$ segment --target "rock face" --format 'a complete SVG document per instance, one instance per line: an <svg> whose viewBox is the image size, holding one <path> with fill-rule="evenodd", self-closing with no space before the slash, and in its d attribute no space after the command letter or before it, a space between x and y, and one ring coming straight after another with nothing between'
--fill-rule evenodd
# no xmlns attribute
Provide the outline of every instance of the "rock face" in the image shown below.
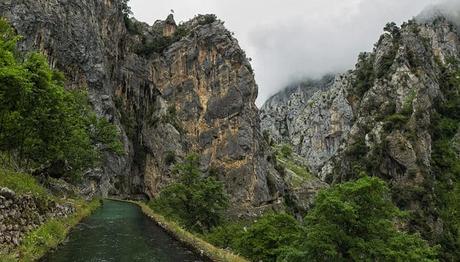
<svg viewBox="0 0 460 262"><path fill-rule="evenodd" d="M310 170L317 173L328 160L337 153L339 146L343 139L348 135L353 119L353 113L344 93L344 86L348 84L347 80L347 76L326 76L318 81L311 81L291 87L269 99L264 105L261 110L262 130L278 143L288 143L292 145L296 153L305 158Z"/></svg>
<svg viewBox="0 0 460 262"><path fill-rule="evenodd" d="M307 100L296 94L286 101L284 93L272 97L263 107L261 111L262 126L264 131L269 133L271 137L278 141L291 143L298 154L304 157L311 168L325 179L337 177L332 162L341 161L348 163L341 155L362 139L367 147L372 148L384 142L388 142L388 156L394 164L379 169L390 177L396 177L408 171L418 173L424 167L429 166L431 140L429 131L430 115L434 111L433 104L436 99L444 99L440 86L443 68L449 66L449 61L459 61L459 36L454 27L446 19L440 18L421 24L411 21L400 28L389 28L376 45L373 52L361 54L355 69L337 77L329 89L317 92ZM397 117L406 114L407 127L387 126L391 116ZM405 168L399 170L395 169L398 164ZM415 132L409 135L408 130ZM344 173L349 169L342 169Z"/></svg>
<svg viewBox="0 0 460 262"><path fill-rule="evenodd" d="M95 110L117 125L122 133L126 156L107 155L107 159L102 169L89 171L88 191L96 191L103 195L131 195L142 194L154 198L162 188L174 180L171 170L174 163L181 160L191 151L200 155L204 172L216 174L225 184L235 206L249 208L270 204L282 198L285 189L283 180L268 159L268 148L261 136L257 109L255 103L257 88L250 64L237 42L223 24L212 15L198 17L178 26L171 15L164 21L158 21L152 26L124 17L120 0L85 0L79 1L51 0L5 0L0 2L0 15L7 17L24 39L20 45L23 50L39 49L47 55L51 64L66 74L69 88L87 88Z"/></svg>
<svg viewBox="0 0 460 262"><path fill-rule="evenodd" d="M285 143L293 140L293 134L302 129L305 126L296 126L296 120L302 113L311 97L318 92L327 90L333 83L334 76L328 75L319 80L308 80L293 84L287 87L282 91L271 97L265 102L260 111L261 125L262 130L269 133L272 139L273 139L278 143Z"/></svg>
<svg viewBox="0 0 460 262"><path fill-rule="evenodd" d="M25 234L41 225L47 220L51 218L55 218L66 217L74 212L74 209L72 205L60 205L52 201L46 201L30 195L19 195L7 188L0 188L0 253L14 247L19 245Z"/></svg>
<svg viewBox="0 0 460 262"><path fill-rule="evenodd" d="M440 211L440 195L451 190L455 180L447 174L436 174L433 164L433 153L437 131L435 126L441 114L455 114L454 104L446 91L452 88L446 82L460 79L458 68L460 61L460 35L453 24L442 16L427 20L413 20L403 24L401 28L388 23L383 34L372 52L361 54L355 69L337 77L332 87L324 91L319 91L305 102L299 104L296 97L291 99L297 108L290 109L282 99L272 98L265 106L261 116L264 129L275 139L286 140L293 145L297 153L303 157L313 173L329 184L355 179L364 172L368 174L378 176L388 181L395 201L400 207L410 211L413 217L408 226L413 230L420 231L425 238L435 243L444 235L449 235L448 228L449 219L443 219ZM282 120L280 125L275 124L267 115ZM282 132L269 126L287 126ZM458 147L458 129L457 134L451 142ZM447 104L448 110L440 110L440 104ZM455 161L460 161L458 153ZM272 102L281 101L280 105ZM288 108L284 111L278 108Z"/></svg>

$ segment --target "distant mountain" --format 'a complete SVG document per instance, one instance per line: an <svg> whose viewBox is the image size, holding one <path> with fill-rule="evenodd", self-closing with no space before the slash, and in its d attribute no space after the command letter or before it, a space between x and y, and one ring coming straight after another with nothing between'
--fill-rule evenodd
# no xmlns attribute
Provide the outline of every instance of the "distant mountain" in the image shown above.
<svg viewBox="0 0 460 262"><path fill-rule="evenodd" d="M381 177L389 182L394 201L399 207L409 211L410 223L404 226L410 230L420 232L425 239L442 246L443 260L453 261L458 257L459 243L458 218L451 217L456 204L454 199L460 199L460 149L460 35L456 29L457 17L450 15L443 16L444 12L439 10L423 14L399 27L390 22L372 52L361 54L355 69L337 77L329 89L320 84L312 86L307 93L290 89L274 96L263 106L260 114L262 130L276 141L290 143L313 173L327 183L333 184L356 179L365 174Z"/></svg>

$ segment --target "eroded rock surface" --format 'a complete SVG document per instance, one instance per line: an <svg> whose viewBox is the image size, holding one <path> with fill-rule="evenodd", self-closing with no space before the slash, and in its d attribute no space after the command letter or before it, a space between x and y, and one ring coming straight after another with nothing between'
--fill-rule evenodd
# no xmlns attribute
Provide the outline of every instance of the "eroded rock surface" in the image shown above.
<svg viewBox="0 0 460 262"><path fill-rule="evenodd" d="M90 180L87 184L87 194L97 193L103 195L135 195L144 194L149 197L155 197L161 189L175 179L171 171L173 165L192 151L200 155L204 172L217 174L224 183L234 206L246 208L265 206L281 200L285 190L283 180L268 160L269 150L261 136L258 110L255 105L257 89L251 67L245 55L232 35L215 16L199 16L178 26L171 15L164 21L158 20L152 26L124 18L119 0L90 0L76 1L54 0L5 0L0 2L0 15L7 17L19 33L24 36L21 46L23 50L39 50L45 53L52 65L66 74L69 88L87 88L95 110L118 126L122 134L126 155L122 156L108 155L102 169L91 170L86 175Z"/></svg>

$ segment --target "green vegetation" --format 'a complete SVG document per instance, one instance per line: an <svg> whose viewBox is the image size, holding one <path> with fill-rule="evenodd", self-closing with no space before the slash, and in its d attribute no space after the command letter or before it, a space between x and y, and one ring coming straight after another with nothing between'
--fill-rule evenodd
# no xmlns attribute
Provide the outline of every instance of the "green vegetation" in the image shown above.
<svg viewBox="0 0 460 262"><path fill-rule="evenodd" d="M284 172L284 169L291 171L293 175L290 179L290 184L295 187L301 186L303 182L313 179L313 177L306 166L302 165L295 160L294 153L291 146L286 144L274 149L276 152L276 160L278 169L283 169L282 172Z"/></svg>
<svg viewBox="0 0 460 262"><path fill-rule="evenodd" d="M0 20L0 150L9 156L2 161L13 161L25 169L35 169L45 165L48 172L54 175L60 175L64 173L74 178L79 176L83 170L94 166L100 161L103 151L110 151L122 154L122 148L117 129L104 118L98 118L92 110L88 101L86 91L68 91L64 89L65 79L61 73L51 69L43 55L36 53L31 53L21 56L16 48L16 43L19 38L4 18Z"/></svg>
<svg viewBox="0 0 460 262"><path fill-rule="evenodd" d="M94 200L91 202L86 202L83 200L75 200L73 204L76 208L77 212L67 218L55 219L49 220L36 229L28 233L15 252L4 257L0 253L0 260L5 259L7 261L17 261L16 257L18 257L20 261L34 261L39 259L47 253L51 249L55 248L64 240L71 228L78 224L81 220L89 215L100 206L100 200Z"/></svg>
<svg viewBox="0 0 460 262"><path fill-rule="evenodd" d="M286 251L286 249L291 247L298 241L302 231L303 230L300 224L292 216L282 213L280 214L269 214L262 217L240 234L235 243L235 248L244 256L249 258L253 261L277 261Z"/></svg>
<svg viewBox="0 0 460 262"><path fill-rule="evenodd" d="M34 261L38 259L51 249L55 247L64 240L70 229L76 225L82 219L94 211L99 205L99 200L95 200L90 203L80 199L74 200L67 199L66 202L71 201L77 211L67 218L53 219L47 221L41 226L27 234L19 246L14 251L7 254L2 253L0 247L0 261ZM38 198L41 201L54 201L61 202L61 200L50 194L43 186L39 184L33 176L23 173L18 173L0 168L0 186L9 188L19 195L28 194Z"/></svg>
<svg viewBox="0 0 460 262"><path fill-rule="evenodd" d="M232 253L228 250L221 249L216 247L205 241L193 234L185 230L178 224L153 211L150 206L143 203L133 202L140 206L145 214L154 220L162 227L180 241L192 247L196 250L198 250L213 261L232 262L246 262L247 260L239 256Z"/></svg>
<svg viewBox="0 0 460 262"><path fill-rule="evenodd" d="M23 173L19 173L12 171L6 170L0 167L0 187L6 187L12 190L18 194L30 194L38 198L42 199L46 199L50 196L46 189L41 185L37 182L35 178L27 174Z"/></svg>
<svg viewBox="0 0 460 262"><path fill-rule="evenodd" d="M460 218L458 215L460 211L459 201L460 197L460 163L458 147L458 137L454 137L458 133L460 126L460 70L456 64L453 64L455 71L444 70L443 81L441 84L442 90L445 100L436 102L436 112L432 116L432 136L433 140L432 145L432 172L436 181L431 181L435 186L434 201L430 204L436 206L443 221L443 231L441 235L437 236L430 233L426 234L426 238L433 240L441 245L442 249L441 255L443 260L448 261L453 261L460 256Z"/></svg>
<svg viewBox="0 0 460 262"><path fill-rule="evenodd" d="M281 146L280 151L281 155L286 158L288 158L292 156L293 151L291 146L286 144L285 144Z"/></svg>
<svg viewBox="0 0 460 262"><path fill-rule="evenodd" d="M408 117L405 115L397 113L394 114L389 116L387 116L384 120L385 124L384 127L386 131L390 131L396 129L400 129L404 127L407 123L409 121L409 117Z"/></svg>
<svg viewBox="0 0 460 262"><path fill-rule="evenodd" d="M357 65L357 68L355 72L356 77L353 84L355 88L355 94L357 97L361 97L373 86L375 79L375 75L373 65L375 59L375 55L370 55L367 53L361 53L359 56L359 61Z"/></svg>
<svg viewBox="0 0 460 262"><path fill-rule="evenodd" d="M184 226L187 230L191 230L197 232L203 232L207 231L221 223L223 214L228 205L228 198L224 190L223 184L212 177L204 177L199 168L199 159L197 155L192 154L182 163L176 165L175 172L179 177L178 182L172 184L161 191L159 197L150 203L150 206L156 211L175 221Z"/></svg>
<svg viewBox="0 0 460 262"><path fill-rule="evenodd" d="M356 77L353 83L354 89L354 95L360 98L373 86L376 79L380 79L388 74L394 62L400 43L400 30L394 22L388 24L384 27L384 31L392 37L392 41L393 45L391 49L386 52L380 59L378 68L374 68L374 64L376 59L375 54L363 53L360 54L357 66L355 72ZM382 41L385 37L383 34L376 46L379 46Z"/></svg>
<svg viewBox="0 0 460 262"><path fill-rule="evenodd" d="M314 207L305 218L305 234L299 248L300 252L296 252L288 257L295 257L297 262L301 258L308 260L339 260L370 261L374 260L395 261L410 261L421 260L425 261L436 260L436 249L431 247L417 235L411 235L396 228L395 221L403 219L404 214L392 203L389 190L385 183L377 178L364 177L356 181L344 183L323 191L318 195Z"/></svg>
<svg viewBox="0 0 460 262"><path fill-rule="evenodd" d="M176 30L173 36L169 37L161 35L162 36L157 36L153 39L149 39L145 37L142 38L142 44L137 48L136 53L139 55L147 57L154 53L161 53L169 46L185 37L190 33L188 29L183 25L179 25ZM137 31L140 29L132 29ZM128 29L133 27L131 25Z"/></svg>
<svg viewBox="0 0 460 262"><path fill-rule="evenodd" d="M168 166L176 163L176 155L174 151L167 151L165 154L165 162L167 166L168 164Z"/></svg>
<svg viewBox="0 0 460 262"><path fill-rule="evenodd" d="M340 184L321 191L317 197L315 205L305 218L302 224L287 214L268 214L260 218L251 225L237 224L229 224L218 227L206 235L206 239L212 243L225 248L229 248L255 261L405 261L436 261L437 253L437 248L430 247L419 235L410 234L401 230L397 225L404 222L406 214L401 211L392 203L389 189L381 179L364 176L356 181Z"/></svg>
<svg viewBox="0 0 460 262"><path fill-rule="evenodd" d="M199 24L201 25L205 25L210 24L216 21L217 21L217 16L213 14L209 14L201 16Z"/></svg>

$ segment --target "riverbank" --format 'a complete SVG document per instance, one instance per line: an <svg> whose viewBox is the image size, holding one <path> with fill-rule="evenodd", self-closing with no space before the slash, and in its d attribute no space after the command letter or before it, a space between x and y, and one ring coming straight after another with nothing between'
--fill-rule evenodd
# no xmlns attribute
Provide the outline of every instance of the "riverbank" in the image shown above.
<svg viewBox="0 0 460 262"><path fill-rule="evenodd" d="M36 261L43 257L47 253L54 249L65 240L71 229L74 227L93 212L100 206L100 201L96 199L90 202L87 202L83 200L71 200L76 210L73 214L65 218L53 219L48 220L42 225L36 229L28 233L19 246L12 252L5 256L0 255L0 261Z"/></svg>
<svg viewBox="0 0 460 262"><path fill-rule="evenodd" d="M164 217L156 213L146 204L141 202L135 201L126 201L136 204L141 208L142 212L175 238L182 243L187 246L194 250L203 257L207 258L212 261L221 262L247 262L249 261L241 257L226 250L218 248L182 228L176 223L168 220ZM125 200L114 199L113 200L123 201Z"/></svg>
<svg viewBox="0 0 460 262"><path fill-rule="evenodd" d="M36 181L34 177L28 174L14 172L3 169L0 169L0 186L4 193L1 197L2 219L1 227L4 235L2 237L4 241L9 240L15 244L6 249L0 247L0 261L10 262L11 261L35 261L39 259L49 251L58 246L66 237L73 227L99 207L99 200L95 200L88 202L82 199L72 198L62 199L53 195Z"/></svg>

